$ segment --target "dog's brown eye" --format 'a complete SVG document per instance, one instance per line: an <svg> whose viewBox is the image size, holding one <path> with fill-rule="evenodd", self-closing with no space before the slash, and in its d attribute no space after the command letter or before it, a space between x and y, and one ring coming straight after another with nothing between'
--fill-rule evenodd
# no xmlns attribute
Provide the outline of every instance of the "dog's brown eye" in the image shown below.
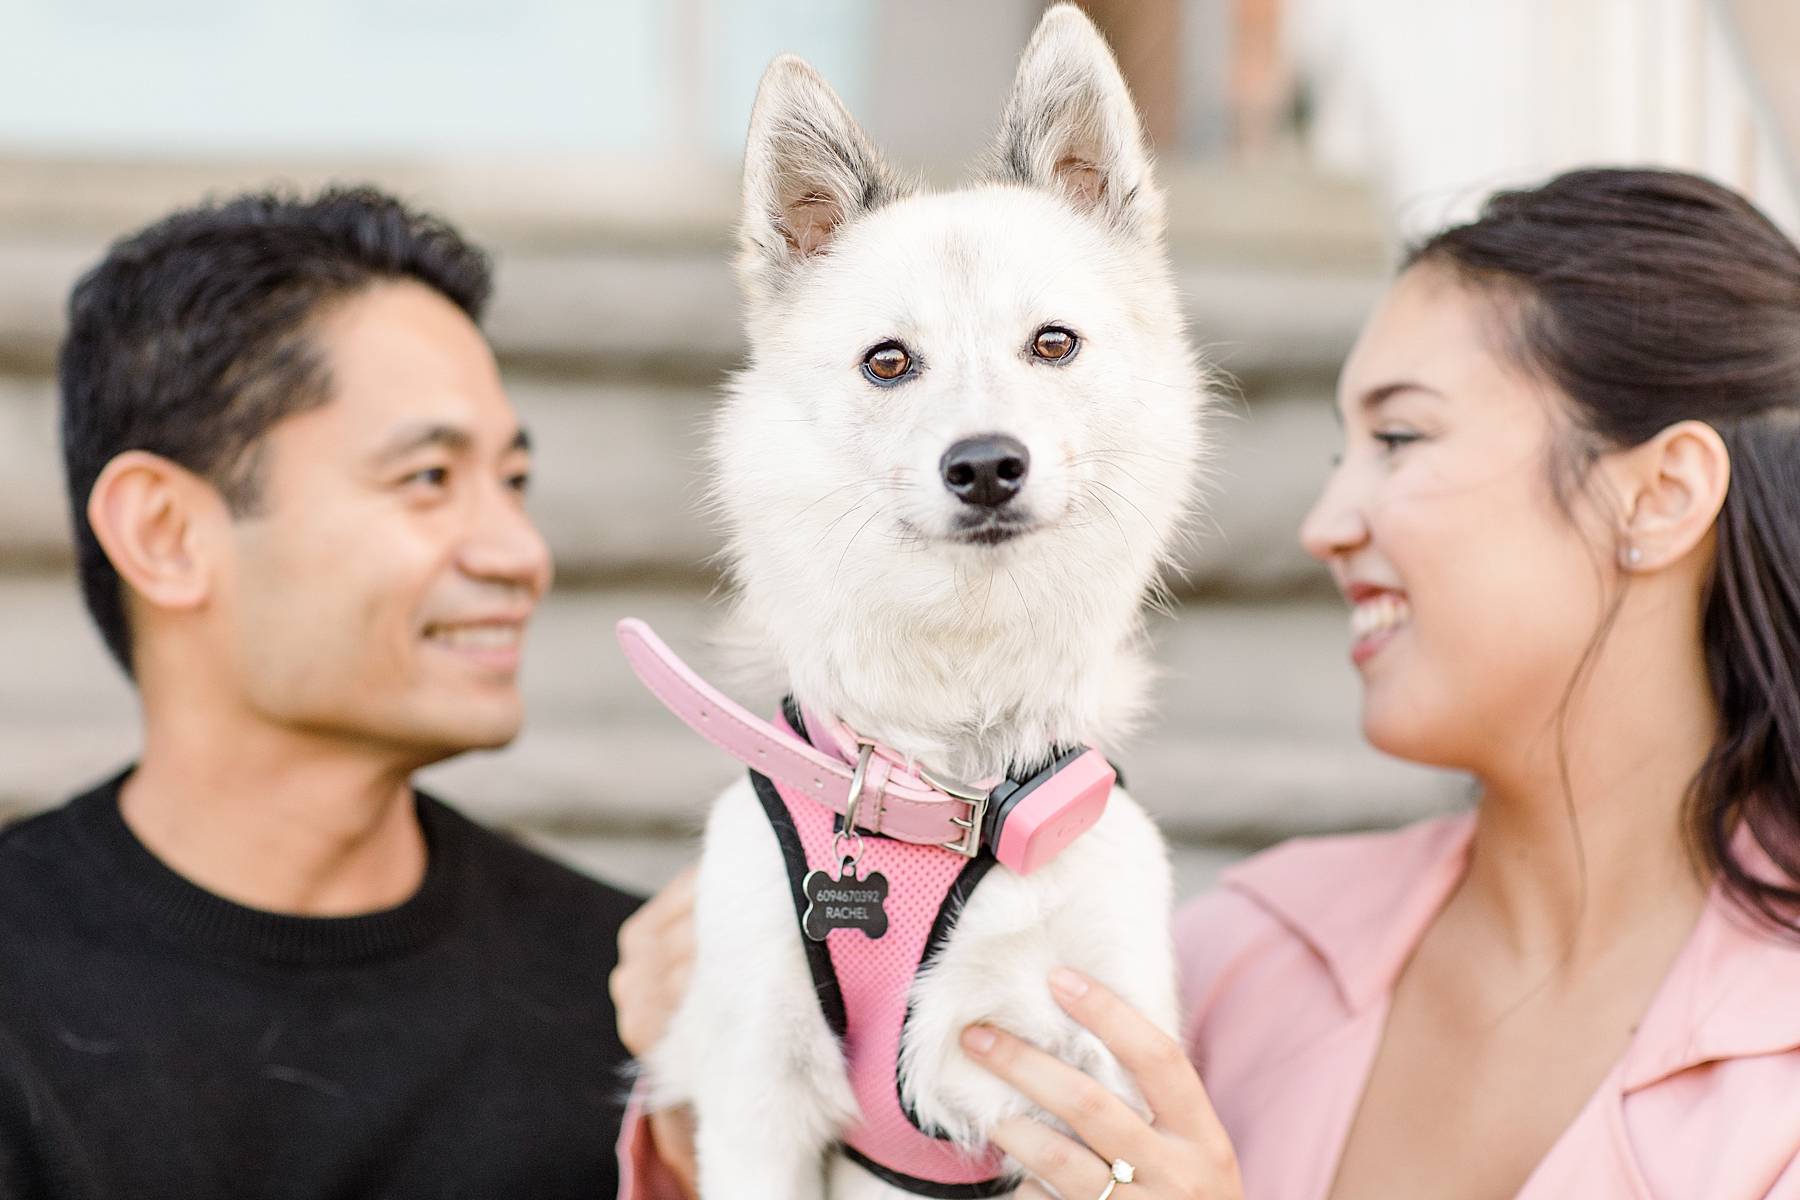
<svg viewBox="0 0 1800 1200"><path fill-rule="evenodd" d="M1037 357L1047 361L1058 362L1066 360L1073 355L1077 346L1076 336L1067 329L1051 326L1038 331L1032 345L1032 353Z"/></svg>
<svg viewBox="0 0 1800 1200"><path fill-rule="evenodd" d="M864 361L864 371L877 382L884 383L896 381L908 373L913 368L913 360L907 350L897 343L888 343L876 348L867 355Z"/></svg>

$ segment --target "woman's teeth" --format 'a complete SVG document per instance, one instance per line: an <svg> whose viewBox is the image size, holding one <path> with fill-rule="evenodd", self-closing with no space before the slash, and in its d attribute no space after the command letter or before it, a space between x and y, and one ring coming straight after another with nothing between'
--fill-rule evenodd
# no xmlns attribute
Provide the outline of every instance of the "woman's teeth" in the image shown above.
<svg viewBox="0 0 1800 1200"><path fill-rule="evenodd" d="M436 625L428 628L427 636L453 647L484 650L513 648L519 644L522 630L517 624L469 624L465 625Z"/></svg>
<svg viewBox="0 0 1800 1200"><path fill-rule="evenodd" d="M1353 640L1359 641L1395 628L1407 621L1411 615L1410 605L1405 596L1395 593L1381 593L1356 605L1350 613L1350 628Z"/></svg>

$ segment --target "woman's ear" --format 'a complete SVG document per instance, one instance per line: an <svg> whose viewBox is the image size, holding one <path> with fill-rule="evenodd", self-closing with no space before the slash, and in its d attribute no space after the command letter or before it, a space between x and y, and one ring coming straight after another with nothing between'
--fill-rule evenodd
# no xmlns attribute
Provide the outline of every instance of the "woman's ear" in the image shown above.
<svg viewBox="0 0 1800 1200"><path fill-rule="evenodd" d="M104 467L89 495L86 515L99 543L124 582L148 604L166 610L195 609L206 602L212 589L213 540L219 527L230 522L221 498L210 484L167 458L135 449L118 454Z"/></svg>
<svg viewBox="0 0 1800 1200"><path fill-rule="evenodd" d="M1621 550L1621 565L1634 571L1653 571L1681 560L1705 539L1723 505L1730 478L1730 455L1719 433L1705 422L1689 420L1670 425L1645 443L1622 454L1615 477L1622 487L1626 519Z"/></svg>

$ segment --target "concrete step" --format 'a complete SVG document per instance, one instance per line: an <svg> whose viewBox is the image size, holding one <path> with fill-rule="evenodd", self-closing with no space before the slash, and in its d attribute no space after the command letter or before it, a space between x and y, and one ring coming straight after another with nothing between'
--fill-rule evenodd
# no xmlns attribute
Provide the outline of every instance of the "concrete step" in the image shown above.
<svg viewBox="0 0 1800 1200"><path fill-rule="evenodd" d="M181 205L275 183L307 192L333 180L370 180L445 212L496 253L497 290L488 328L502 356L567 372L657 373L708 382L742 356L737 297L728 266L737 199L735 171L647 164L384 165L380 164L134 163L0 158L0 362L44 373L52 363L69 287L112 240ZM1384 222L1364 185L1292 167L1243 171L1176 162L1161 168L1169 196L1169 231L1197 341L1239 376L1333 372L1385 274Z"/></svg>
<svg viewBox="0 0 1800 1200"><path fill-rule="evenodd" d="M23 378L0 375L0 565L14 570L61 566L72 561L68 505L63 481L54 382L47 377Z"/></svg>
<svg viewBox="0 0 1800 1200"><path fill-rule="evenodd" d="M708 388L672 384L563 381L513 372L507 385L538 446L532 508L553 549L564 583L588 585L649 576L696 583L710 580L719 539L703 509L705 428L716 397ZM1211 487L1206 514L1184 556L1179 590L1212 594L1290 592L1325 586L1323 571L1299 549L1295 531L1327 474L1339 437L1328 395L1314 386L1268 391L1255 403L1221 402L1212 425L1218 452L1210 464ZM68 518L58 456L54 392L50 380L0 376L0 570L40 569L69 562Z"/></svg>
<svg viewBox="0 0 1800 1200"><path fill-rule="evenodd" d="M69 287L111 241L182 205L274 184L306 193L332 181L374 182L448 215L496 255L497 290L488 328L502 357L582 373L650 373L709 382L742 356L737 296L728 267L737 202L737 172L723 167L661 163L467 163L457 164L121 162L0 157L0 362L44 373L52 360ZM1385 274L1385 221L1362 183L1293 167L1241 170L1173 161L1158 168L1169 195L1169 232L1197 341L1239 376L1332 372Z"/></svg>
<svg viewBox="0 0 1800 1200"><path fill-rule="evenodd" d="M504 250L496 255L495 296L486 325L497 352L508 364L562 374L651 376L709 383L743 357L738 294L724 250ZM1194 339L1213 362L1254 385L1267 378L1332 376L1384 282L1381 269L1364 266L1260 264L1188 256L1177 258L1177 276ZM62 329L67 296L76 279L103 254L103 242L8 234L0 227L0 362L18 370L49 373Z"/></svg>
<svg viewBox="0 0 1800 1200"><path fill-rule="evenodd" d="M481 244L500 250L657 249L722 251L730 245L739 202L739 173L728 164L698 162L527 160L421 163L65 159L0 155L0 232L100 244L202 199L275 186L307 194L331 183L372 183L445 215ZM1386 219L1367 183L1296 164L1231 165L1170 159L1158 164L1157 175L1167 194L1169 239L1176 251L1220 261L1377 268L1387 260Z"/></svg>
<svg viewBox="0 0 1800 1200"><path fill-rule="evenodd" d="M1164 674L1157 697L1157 720L1138 740L1115 751L1133 793L1181 843L1251 847L1299 834L1388 826L1453 808L1468 799L1463 777L1386 759L1361 743L1356 730L1357 683L1344 658L1345 626L1341 605L1304 602L1279 605L1190 604L1155 623L1152 636ZM554 594L531 632L523 683L530 714L526 732L504 751L470 755L423 773L423 782L489 823L562 838L690 839L711 800L742 768L686 729L639 685L616 650L612 628L623 615L643 616L704 672L710 658L704 638L718 611L707 594L680 590L619 588ZM0 808L16 812L42 808L127 761L138 741L133 696L97 645L69 579L0 579L0 660L10 665L0 683ZM755 711L773 710L773 696L741 696Z"/></svg>

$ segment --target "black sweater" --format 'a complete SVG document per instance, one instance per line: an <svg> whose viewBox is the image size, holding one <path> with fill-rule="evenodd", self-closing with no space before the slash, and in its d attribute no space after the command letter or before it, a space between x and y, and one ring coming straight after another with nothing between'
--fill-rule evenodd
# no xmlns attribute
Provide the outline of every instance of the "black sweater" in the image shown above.
<svg viewBox="0 0 1800 1200"><path fill-rule="evenodd" d="M416 801L430 851L425 881L415 897L389 911L346 918L293 917L247 909L193 886L149 853L119 816L117 779L59 809L0 831L0 1200L164 1197L197 1200L399 1198L608 1198L616 1192L615 1142L627 1082L607 989L618 925L637 902L484 830L426 795Z"/></svg>

